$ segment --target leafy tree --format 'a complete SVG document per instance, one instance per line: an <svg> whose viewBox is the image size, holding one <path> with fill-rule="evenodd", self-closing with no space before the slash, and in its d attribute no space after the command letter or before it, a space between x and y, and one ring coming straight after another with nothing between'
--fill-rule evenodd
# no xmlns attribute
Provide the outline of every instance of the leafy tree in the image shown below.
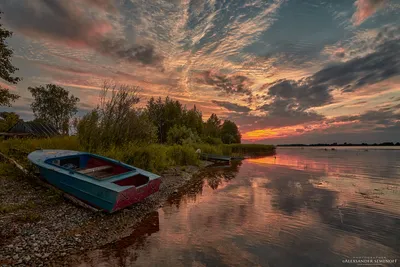
<svg viewBox="0 0 400 267"><path fill-rule="evenodd" d="M68 91L61 87L53 84L47 84L46 86L30 87L28 89L31 93L34 99L31 105L35 118L39 119L51 124L63 134L68 134L69 126L69 122L73 115L77 113L77 103L79 102L79 98L78 98L73 95L69 95L69 91Z"/></svg>
<svg viewBox="0 0 400 267"><path fill-rule="evenodd" d="M166 135L165 128L165 113L164 104L160 96L156 101L153 96L148 102L146 107L149 118L152 122L157 128L157 134L158 142L162 143L166 141L165 137Z"/></svg>
<svg viewBox="0 0 400 267"><path fill-rule="evenodd" d="M118 85L114 83L105 82L104 84L99 106L91 112L85 115L79 122L75 122L80 143L90 150L95 150L101 148L108 148L111 146L121 146L127 143L132 142L143 143L148 144L156 141L156 128L150 120L147 113L133 108L140 100L138 94L139 88L134 86L124 85ZM111 90L111 97L107 99L107 93Z"/></svg>
<svg viewBox="0 0 400 267"><path fill-rule="evenodd" d="M221 121L216 114L213 113L207 121L204 126L205 135L207 136L214 137L220 137L221 123Z"/></svg>
<svg viewBox="0 0 400 267"><path fill-rule="evenodd" d="M228 144L237 143L241 143L241 135L237 126L234 122L227 120L225 120L221 128L221 138L223 142L223 143Z"/></svg>
<svg viewBox="0 0 400 267"><path fill-rule="evenodd" d="M199 142L200 139L197 134L192 132L193 131L185 126L181 126L175 125L175 126L171 128L168 132L167 138L167 142L170 144L180 144L178 145L187 144L191 144Z"/></svg>
<svg viewBox="0 0 400 267"><path fill-rule="evenodd" d="M7 30L3 28L2 24L0 24L0 78L1 78L10 83L15 84L22 80L18 77L12 77L16 70L19 70L13 66L10 60L13 54L12 49L8 48L7 44L5 39L12 36L12 32ZM11 106L11 102L13 102L20 97L15 94L10 93L8 89L0 87L0 106ZM2 13L0 11L0 16Z"/></svg>
<svg viewBox="0 0 400 267"><path fill-rule="evenodd" d="M158 141L161 143L165 143L167 140L167 135L169 130L176 125L184 125L184 118L185 110L182 105L179 101L175 101L168 97L163 101L160 96L156 101L153 97L148 101L146 108L150 119L157 128Z"/></svg>
<svg viewBox="0 0 400 267"><path fill-rule="evenodd" d="M0 115L0 132L5 132L7 131L17 123L20 119L19 115L13 112L1 112Z"/></svg>
<svg viewBox="0 0 400 267"><path fill-rule="evenodd" d="M0 106L8 106L10 107L12 102L15 102L15 100L19 99L20 96L17 95L9 92L9 90L0 86Z"/></svg>
<svg viewBox="0 0 400 267"><path fill-rule="evenodd" d="M201 112L197 110L196 106L194 105L193 109L188 110L184 110L183 115L183 125L184 125L190 129L193 131L191 132L197 133L199 136L202 135L203 131L203 127L202 114Z"/></svg>

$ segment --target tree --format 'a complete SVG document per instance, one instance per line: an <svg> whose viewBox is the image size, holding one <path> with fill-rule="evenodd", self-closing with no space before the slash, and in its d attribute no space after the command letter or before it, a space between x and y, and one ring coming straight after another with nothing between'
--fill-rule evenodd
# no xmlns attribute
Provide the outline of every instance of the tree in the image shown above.
<svg viewBox="0 0 400 267"><path fill-rule="evenodd" d="M204 126L205 135L207 136L214 137L220 137L221 123L221 121L216 114L213 113L207 121Z"/></svg>
<svg viewBox="0 0 400 267"><path fill-rule="evenodd" d="M184 110L183 115L183 125L184 125L190 129L192 130L192 132L196 133L200 136L202 135L203 131L203 127L202 114L201 112L197 110L196 106L194 105L193 109L188 110Z"/></svg>
<svg viewBox="0 0 400 267"><path fill-rule="evenodd" d="M223 143L227 144L236 143L241 143L241 135L236 124L234 122L227 120L225 120L221 128L221 138L223 142Z"/></svg>
<svg viewBox="0 0 400 267"><path fill-rule="evenodd" d="M53 84L47 84L46 86L30 87L28 89L31 93L34 99L31 105L35 118L44 121L53 125L59 131L64 134L68 134L70 118L77 113L77 103L79 102L79 98L78 98L73 95L70 96L68 91L61 87Z"/></svg>
<svg viewBox="0 0 400 267"><path fill-rule="evenodd" d="M157 128L158 142L163 143L167 142L167 135L169 130L176 125L184 125L184 115L185 111L182 105L179 101L175 101L167 96L164 102L160 97L156 100L152 97L148 102L146 107L149 117L153 123Z"/></svg>
<svg viewBox="0 0 400 267"><path fill-rule="evenodd" d="M13 112L1 112L0 115L0 132L5 132L7 131L17 123L20 119L19 115Z"/></svg>
<svg viewBox="0 0 400 267"><path fill-rule="evenodd" d="M15 102L20 96L17 95L9 92L9 90L0 86L0 106L8 106L10 107L12 102Z"/></svg>
<svg viewBox="0 0 400 267"><path fill-rule="evenodd" d="M176 125L169 129L167 137L167 142L170 144L180 144L178 145L187 144L191 144L196 143L200 141L200 139L196 133L193 133L191 129L186 127L187 126L180 126Z"/></svg>
<svg viewBox="0 0 400 267"><path fill-rule="evenodd" d="M148 102L146 107L148 115L148 116L152 122L157 128L157 132L158 142L162 143L165 142L166 138L166 131L164 130L165 124L165 113L164 104L160 96L156 101L153 96Z"/></svg>
<svg viewBox="0 0 400 267"><path fill-rule="evenodd" d="M7 38L12 37L12 32L7 30L3 28L2 24L0 22L0 78L1 78L10 83L15 84L22 80L18 77L12 77L16 70L19 70L13 66L10 60L13 54L13 50L9 48L5 40ZM10 93L9 90L0 86L0 106L11 106L11 102L13 102L19 98L19 96L15 94ZM2 13L0 11L0 16ZM1 15L0 18L1 20Z"/></svg>
<svg viewBox="0 0 400 267"><path fill-rule="evenodd" d="M91 112L85 115L79 122L75 122L77 125L78 139L89 151L107 148L111 146L121 146L128 143L133 142L144 144L152 143L156 141L156 128L150 120L147 113L133 107L141 100L138 94L140 88L136 86L125 85L121 85L111 82L105 82L98 107ZM111 89L111 97L106 96Z"/></svg>

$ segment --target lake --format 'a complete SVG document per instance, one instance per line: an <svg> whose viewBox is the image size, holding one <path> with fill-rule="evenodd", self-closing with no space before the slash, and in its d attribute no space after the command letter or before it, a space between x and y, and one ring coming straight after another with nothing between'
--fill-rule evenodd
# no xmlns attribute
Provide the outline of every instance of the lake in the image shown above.
<svg viewBox="0 0 400 267"><path fill-rule="evenodd" d="M276 156L249 159L224 167L211 167L195 178L190 187L172 197L167 204L152 214L135 229L130 236L91 252L82 257L78 266L277 266L357 266L357 262L367 263L371 266L395 266L400 264L400 150L388 149L369 150L342 147L334 151L320 148L278 148Z"/></svg>

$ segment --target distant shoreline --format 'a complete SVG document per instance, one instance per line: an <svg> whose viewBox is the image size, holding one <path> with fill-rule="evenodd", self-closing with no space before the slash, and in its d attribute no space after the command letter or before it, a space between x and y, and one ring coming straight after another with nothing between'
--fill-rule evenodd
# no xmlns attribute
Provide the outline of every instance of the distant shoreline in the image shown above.
<svg viewBox="0 0 400 267"><path fill-rule="evenodd" d="M346 144L348 143L343 144L339 144L335 143L331 144L291 144L275 145L278 147L331 147L329 146L342 147L361 146L370 146L374 147L385 146L400 146L400 144L399 142L395 143L391 142L384 142L386 143L375 144L377 143L371 144L364 143L360 144Z"/></svg>

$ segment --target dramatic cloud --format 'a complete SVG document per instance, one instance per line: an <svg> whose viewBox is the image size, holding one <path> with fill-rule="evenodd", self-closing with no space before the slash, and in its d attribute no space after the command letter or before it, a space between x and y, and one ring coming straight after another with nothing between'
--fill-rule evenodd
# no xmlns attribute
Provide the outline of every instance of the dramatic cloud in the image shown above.
<svg viewBox="0 0 400 267"><path fill-rule="evenodd" d="M390 78L400 74L400 56L398 52L400 49L400 42L396 39L387 42L379 46L376 51L363 57L357 58L322 69L311 76L298 81L286 80L279 80L270 86L264 99L270 102L260 108L267 111L271 114L275 114L291 116L302 114L308 116L316 114L306 112L309 108L317 107L331 103L333 99L331 92L334 90L339 90L343 92L351 92L363 86L370 85Z"/></svg>
<svg viewBox="0 0 400 267"><path fill-rule="evenodd" d="M83 2L85 2L88 4L101 9L108 11L112 11L112 12L116 11L115 0L83 0Z"/></svg>
<svg viewBox="0 0 400 267"><path fill-rule="evenodd" d="M215 73L211 71L207 71L202 73L201 78L196 81L199 83L203 83L207 85L213 86L217 91L223 92L229 95L231 94L246 95L251 95L250 85L252 84L249 78L244 76L238 75L227 75Z"/></svg>
<svg viewBox="0 0 400 267"><path fill-rule="evenodd" d="M82 99L79 109L81 115L95 106L103 79L110 79L142 87L143 104L151 96L171 96L189 107L195 105L201 109L205 118L214 113L225 119L231 119L238 124L245 140L273 140L288 138L295 140L303 136L326 136L337 133L360 134L378 133L385 137L393 136L397 125L400 94L398 88L400 76L400 28L396 20L400 6L392 1L353 0L345 4L304 3L282 0L255 0L237 1L215 0L156 0L152 1L136 0L1 0L0 8L4 13L1 23L15 34L7 40L15 52L13 60L23 81L11 89L22 96L13 106L22 111L23 98L28 97L27 87L50 83L63 86ZM373 16L382 10L383 16ZM350 9L355 1L354 12Z"/></svg>
<svg viewBox="0 0 400 267"><path fill-rule="evenodd" d="M250 108L246 106L242 106L235 103L233 103L226 101L221 101L213 100L212 102L217 105L225 108L230 111L239 112L248 112L252 110Z"/></svg>
<svg viewBox="0 0 400 267"><path fill-rule="evenodd" d="M354 3L357 9L352 18L352 20L355 25L359 25L381 8L387 3L387 0L358 0Z"/></svg>
<svg viewBox="0 0 400 267"><path fill-rule="evenodd" d="M398 52L400 49L400 39L396 39L387 42L379 46L376 51L363 57L353 59L349 61L325 68L310 77L312 85L323 85L329 88L338 88L345 92L353 91L362 86L370 84L373 84L400 74L400 55Z"/></svg>
<svg viewBox="0 0 400 267"><path fill-rule="evenodd" d="M107 17L93 16L88 16L72 2L68 1L54 0L42 0L34 3L29 3L25 1L19 2L6 2L2 8L5 12L5 19L12 27L20 31L33 38L42 37L73 47L80 48L90 48L105 55L130 62L140 62L144 64L160 64L162 57L156 54L153 46L146 44L128 44L127 40L123 37L118 36L116 27ZM107 1L93 1L86 0L86 2L102 4L112 3Z"/></svg>

